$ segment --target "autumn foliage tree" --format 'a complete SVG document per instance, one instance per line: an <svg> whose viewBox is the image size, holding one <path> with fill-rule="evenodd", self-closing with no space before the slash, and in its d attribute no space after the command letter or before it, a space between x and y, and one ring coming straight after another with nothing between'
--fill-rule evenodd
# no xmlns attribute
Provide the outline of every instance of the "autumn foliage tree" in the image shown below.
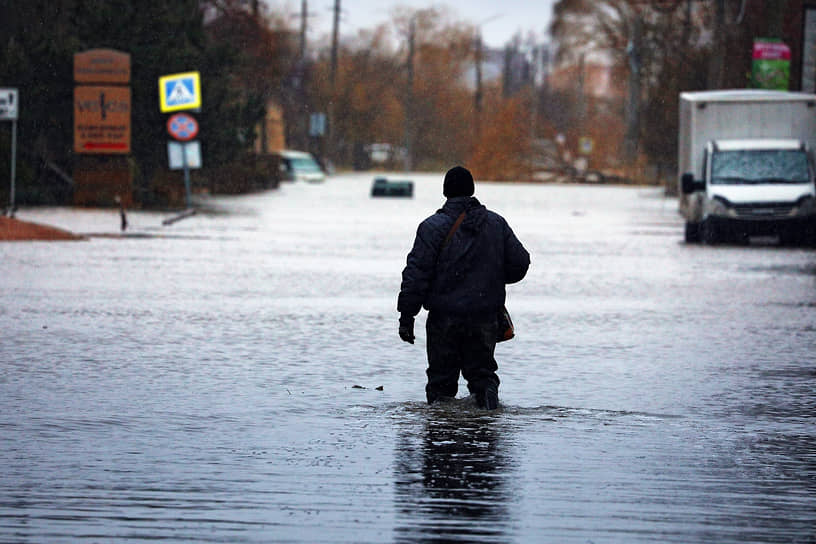
<svg viewBox="0 0 816 544"><path fill-rule="evenodd" d="M395 81L400 77L401 69L388 45L387 31L383 26L370 31L362 31L354 42L357 47L343 46L338 55L338 64L334 82L332 84L330 58L328 54L322 55L311 68L307 111L326 113L331 110L333 126L329 127L333 148L329 150L326 142L313 142L313 150L319 154L327 154L338 164L353 164L365 145L374 142L399 142L401 138L402 110Z"/></svg>
<svg viewBox="0 0 816 544"><path fill-rule="evenodd" d="M376 142L390 143L417 159L416 166L420 168L436 167L457 160L464 160L469 152L472 116L471 95L464 83L463 76L468 65L469 42L466 27L448 22L437 10L415 11L397 10L391 24L360 32L356 37L341 44L335 80L331 80L331 57L325 52L311 69L310 110L332 112L333 127L325 150L338 165L352 165L364 146Z"/></svg>
<svg viewBox="0 0 816 544"><path fill-rule="evenodd" d="M331 58L326 51L312 67L310 106L311 111L333 111L332 134L324 150L338 166L357 164L361 150L369 143L385 142L402 149L401 166L423 170L441 170L457 163L473 165L475 175L481 179L530 178L530 140L534 137L532 113L532 86L526 86L522 92L508 93L499 80L486 83L481 108L477 112L474 67L477 58L474 26L452 19L449 14L438 9L411 10L395 9L390 24L358 33L356 39L341 44L335 83L331 82Z"/></svg>
<svg viewBox="0 0 816 544"><path fill-rule="evenodd" d="M682 91L745 85L744 74L745 68L736 63L729 67L723 67L724 60L736 50L738 57L745 59L749 44L741 51L723 44L735 42L736 29L731 24L727 29L715 22L727 15L729 21L739 20L738 13L750 7L748 3L732 0L708 2L621 0L559 0L554 7L551 33L557 46L555 64L577 64L580 59L593 56L607 59L614 78L615 89L624 97L618 111L619 122L624 123L623 142L619 156L636 176L640 166L647 162L663 167L664 172L672 172L676 157L678 96ZM590 126L602 125L602 119L593 116L589 121ZM574 117L570 121L574 127L587 121ZM725 72L738 75L729 79L724 76Z"/></svg>
<svg viewBox="0 0 816 544"><path fill-rule="evenodd" d="M432 9L415 12L406 20L405 14L396 16L396 25L402 29L402 34L414 42L414 55L406 62L413 62L413 79L410 93L405 93L405 113L410 116L410 132L412 136L412 151L416 160L412 161L420 168L443 168L451 164L464 161L471 149L473 132L473 109L472 92L468 89L465 79L472 49L472 31L468 26L452 22L441 12Z"/></svg>
<svg viewBox="0 0 816 544"><path fill-rule="evenodd" d="M518 94L508 98L502 98L501 89L494 84L487 92L487 106L484 110L478 136L475 140L469 162L470 167L480 179L500 181L509 180L531 180L533 175L531 157L532 149L531 145L533 125L533 119L530 114L531 93Z"/></svg>
<svg viewBox="0 0 816 544"><path fill-rule="evenodd" d="M211 49L233 59L224 82L237 92L230 98L243 120L240 136L242 141L251 142L255 137L265 138L265 133L255 134L255 123L264 116L269 100L279 103L283 101L286 76L293 70L295 45L293 33L281 16L262 11L258 5L249 9L244 0L209 0L209 12L212 18L205 26Z"/></svg>

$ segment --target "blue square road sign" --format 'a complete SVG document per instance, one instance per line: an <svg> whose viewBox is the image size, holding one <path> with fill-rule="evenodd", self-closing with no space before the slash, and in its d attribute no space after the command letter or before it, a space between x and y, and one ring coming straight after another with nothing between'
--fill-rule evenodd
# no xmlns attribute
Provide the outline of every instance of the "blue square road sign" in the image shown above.
<svg viewBox="0 0 816 544"><path fill-rule="evenodd" d="M201 98L200 79L199 72L188 72L163 76L159 78L160 108L162 112L169 112L193 109L199 109L201 106Z"/></svg>

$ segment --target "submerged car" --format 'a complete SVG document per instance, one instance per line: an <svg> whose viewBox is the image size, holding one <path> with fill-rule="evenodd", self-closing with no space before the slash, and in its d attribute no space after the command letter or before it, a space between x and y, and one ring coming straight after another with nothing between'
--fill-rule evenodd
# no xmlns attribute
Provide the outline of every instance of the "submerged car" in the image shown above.
<svg viewBox="0 0 816 544"><path fill-rule="evenodd" d="M413 197L413 190L414 186L412 181L393 181L383 177L379 177L374 180L372 187L371 194L372 197Z"/></svg>
<svg viewBox="0 0 816 544"><path fill-rule="evenodd" d="M290 150L284 150L276 153L278 160L278 173L281 181L287 181L323 182L326 176L323 170L315 158L310 153L306 152Z"/></svg>

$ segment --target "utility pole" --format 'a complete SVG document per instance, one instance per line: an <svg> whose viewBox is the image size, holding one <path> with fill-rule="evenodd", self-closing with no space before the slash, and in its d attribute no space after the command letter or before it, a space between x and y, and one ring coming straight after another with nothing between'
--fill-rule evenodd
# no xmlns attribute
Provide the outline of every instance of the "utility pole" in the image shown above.
<svg viewBox="0 0 816 544"><path fill-rule="evenodd" d="M725 45L727 43L725 34L727 30L725 22L725 0L714 0L715 8L715 13L713 33L714 46L713 51L709 58L707 80L708 78L707 87L710 89L719 89L723 87L723 71L724 65L723 58L726 54Z"/></svg>
<svg viewBox="0 0 816 544"><path fill-rule="evenodd" d="M334 11L331 54L330 79L333 91L335 86L338 60L338 47L339 25L339 21L341 9L341 0L335 0L333 11Z"/></svg>
<svg viewBox="0 0 816 544"><path fill-rule="evenodd" d="M512 63L513 57L516 52L517 51L508 44L506 44L504 50L502 86L502 96L506 99L512 95Z"/></svg>
<svg viewBox="0 0 816 544"><path fill-rule="evenodd" d="M624 142L624 154L627 160L632 161L637 158L638 147L640 116L641 82L641 58L643 22L639 13L633 13L632 31L627 49L627 54L629 58L630 71L628 89L628 97L626 107L626 130Z"/></svg>
<svg viewBox="0 0 816 544"><path fill-rule="evenodd" d="M692 0L686 0L685 16L683 29L682 42L683 46L688 47L690 43L691 30L692 26Z"/></svg>
<svg viewBox="0 0 816 544"><path fill-rule="evenodd" d="M542 50L540 45L534 44L532 50L532 58L530 64L530 98L531 102L530 106L531 110L530 137L529 149L528 172L529 177L532 181L535 171L535 166L533 158L535 155L537 136L538 138L538 124L539 102L540 97L538 86L539 71L541 64L541 56Z"/></svg>
<svg viewBox="0 0 816 544"><path fill-rule="evenodd" d="M299 54L296 72L296 86L295 90L297 103L296 126L298 145L311 151L311 139L309 133L309 124L305 93L307 32L307 25L308 13L307 0L302 0L301 4L300 25L300 33Z"/></svg>
<svg viewBox="0 0 816 544"><path fill-rule="evenodd" d="M268 114L266 101L265 100L262 108L263 116L260 125L260 152L263 156L267 151L268 145L268 137L267 116ZM251 12L256 31L260 32L261 25L259 0L251 0Z"/></svg>
<svg viewBox="0 0 816 544"><path fill-rule="evenodd" d="M307 0L302 0L301 5L301 10L300 41L299 61L300 61L302 65L305 61L306 46L307 28L307 18L308 14L307 5Z"/></svg>
<svg viewBox="0 0 816 544"><path fill-rule="evenodd" d="M476 29L474 41L475 84L474 101L474 126L475 142L478 144L481 134L481 117L483 98L482 70L483 44L481 29L482 26L487 23L503 16L503 14L497 14L482 21L475 26Z"/></svg>
<svg viewBox="0 0 816 544"><path fill-rule="evenodd" d="M585 53L582 52L579 57L576 77L575 82L576 83L577 115L580 125L581 132L583 132L587 111L586 80L586 72Z"/></svg>
<svg viewBox="0 0 816 544"><path fill-rule="evenodd" d="M337 92L336 87L336 83L338 63L338 49L339 23L341 8L341 0L335 0L334 7L334 13L332 35L332 41L330 65L330 77L331 93L328 110L328 154L330 160L334 160L336 152L335 107L335 103Z"/></svg>
<svg viewBox="0 0 816 544"><path fill-rule="evenodd" d="M409 23L407 70L405 114L404 125L405 150L404 165L404 170L411 171L414 167L414 106L414 96L413 92L414 86L414 68L415 46L416 20L416 15L413 15Z"/></svg>
<svg viewBox="0 0 816 544"><path fill-rule="evenodd" d="M478 27L475 38L475 81L474 104L474 111L475 115L474 124L476 139L477 143L481 135L481 119L483 95L482 82L482 55L483 57L481 30Z"/></svg>

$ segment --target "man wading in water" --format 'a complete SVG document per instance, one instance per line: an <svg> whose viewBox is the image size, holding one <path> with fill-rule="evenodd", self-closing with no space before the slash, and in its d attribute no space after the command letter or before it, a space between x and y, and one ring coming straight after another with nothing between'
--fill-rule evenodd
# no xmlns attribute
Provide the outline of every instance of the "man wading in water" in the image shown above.
<svg viewBox="0 0 816 544"><path fill-rule="evenodd" d="M420 224L403 273L397 308L400 313L399 336L405 342L414 344L414 318L423 306L429 311L426 324L428 361L426 393L428 403L454 398L457 392L459 373L467 380L468 389L479 407L492 410L498 407L498 367L494 357L498 326L497 315L506 300L505 284L518 282L526 275L530 262L529 254L516 237L504 218L489 210L474 197L474 184L471 172L458 165L446 173L442 191L447 200L442 208Z"/></svg>

